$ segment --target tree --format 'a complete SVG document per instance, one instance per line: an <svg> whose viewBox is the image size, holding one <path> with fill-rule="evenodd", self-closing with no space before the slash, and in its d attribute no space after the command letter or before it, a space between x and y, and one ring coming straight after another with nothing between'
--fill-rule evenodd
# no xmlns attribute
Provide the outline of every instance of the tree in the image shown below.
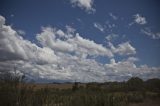
<svg viewBox="0 0 160 106"><path fill-rule="evenodd" d="M143 80L137 77L133 77L127 81L128 89L128 90L133 91L138 91L143 89Z"/></svg>
<svg viewBox="0 0 160 106"><path fill-rule="evenodd" d="M148 89L146 90L153 91L160 92L160 79L154 78L152 79L150 79L145 82L145 87Z"/></svg>
<svg viewBox="0 0 160 106"><path fill-rule="evenodd" d="M78 90L78 82L75 82L73 86L72 87L73 92L74 91Z"/></svg>

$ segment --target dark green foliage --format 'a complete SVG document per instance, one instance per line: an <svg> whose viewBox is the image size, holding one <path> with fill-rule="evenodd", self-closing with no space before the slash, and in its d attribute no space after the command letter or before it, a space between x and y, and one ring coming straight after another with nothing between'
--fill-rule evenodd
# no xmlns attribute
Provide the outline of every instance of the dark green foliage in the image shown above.
<svg viewBox="0 0 160 106"><path fill-rule="evenodd" d="M160 92L160 79L154 78L156 79L150 79L146 81L145 81L144 85L145 83L145 88L150 91L156 92Z"/></svg>
<svg viewBox="0 0 160 106"><path fill-rule="evenodd" d="M130 91L136 91L143 90L143 80L137 77L133 77L127 81L128 89Z"/></svg>

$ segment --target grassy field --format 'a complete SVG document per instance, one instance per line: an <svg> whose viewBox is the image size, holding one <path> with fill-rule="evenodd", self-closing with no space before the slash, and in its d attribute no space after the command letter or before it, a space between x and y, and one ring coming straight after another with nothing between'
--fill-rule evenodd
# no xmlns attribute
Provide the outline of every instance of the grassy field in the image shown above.
<svg viewBox="0 0 160 106"><path fill-rule="evenodd" d="M66 83L52 84L44 84L46 83L40 84L41 83L37 84L27 84L27 86L34 87L34 89L41 89L45 88L56 89L72 89L73 85L72 83ZM86 87L86 84L84 83L82 83L77 85L80 87Z"/></svg>
<svg viewBox="0 0 160 106"><path fill-rule="evenodd" d="M137 101L131 102L126 101L126 103L124 103L124 106L126 105L127 106L160 106L160 96L159 98L158 93L152 92L145 92L146 97L143 97L143 100L138 102ZM70 84L63 83L61 84L32 84L26 85L32 87L36 90L44 89L48 88L46 89L56 89L63 90L72 89L72 88L74 84L70 83ZM108 95L114 95L116 97L118 95L123 95L124 97L129 95L132 94L137 93L135 92L126 92L128 93L120 92L114 92L112 93L108 93ZM86 88L86 85L88 85L84 83L82 84L82 83L77 85L80 87ZM121 106L121 104L119 105L112 105L115 106ZM136 98L138 96L140 95L138 95L133 98ZM77 93L76 91L75 95ZM141 99L140 97L139 100Z"/></svg>
<svg viewBox="0 0 160 106"><path fill-rule="evenodd" d="M9 77L8 79L1 79L0 82L0 106L160 106L160 80L158 79L152 79L144 82L144 81L139 78L132 78L130 79L126 82L110 82L98 83L94 82L85 84L76 82L74 83L50 84L32 84L23 82L20 78Z"/></svg>

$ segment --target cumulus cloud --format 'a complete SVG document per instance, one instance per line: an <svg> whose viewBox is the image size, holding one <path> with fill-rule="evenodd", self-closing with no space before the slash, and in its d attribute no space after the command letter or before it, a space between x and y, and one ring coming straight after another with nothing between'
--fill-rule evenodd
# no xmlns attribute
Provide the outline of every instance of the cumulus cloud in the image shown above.
<svg viewBox="0 0 160 106"><path fill-rule="evenodd" d="M137 14L133 16L134 18L134 22L141 25L147 24L146 18L139 14Z"/></svg>
<svg viewBox="0 0 160 106"><path fill-rule="evenodd" d="M117 47L115 47L110 41L108 44L114 54L115 53L121 55L131 55L136 54L136 50L129 42L125 42L117 45Z"/></svg>
<svg viewBox="0 0 160 106"><path fill-rule="evenodd" d="M134 57L130 57L126 60L130 62L134 62L139 61L139 58Z"/></svg>
<svg viewBox="0 0 160 106"><path fill-rule="evenodd" d="M36 37L39 42L43 47L47 47L52 49L52 50L54 49L60 51L72 51L72 47L73 49L72 45L69 44L69 43L61 41L60 39L56 39L57 35L59 37L64 37L65 35L62 36L62 32L64 35L64 31L63 33L62 29L60 34L60 30L56 31L57 30L50 27L46 27L44 28L43 26L42 31L43 32L39 34L38 33Z"/></svg>
<svg viewBox="0 0 160 106"><path fill-rule="evenodd" d="M94 10L93 5L94 0L70 0L70 1L73 6L77 6L83 9L84 9L89 13L90 13L93 12L91 13L95 12L95 8Z"/></svg>
<svg viewBox="0 0 160 106"><path fill-rule="evenodd" d="M0 24L1 22L0 35L0 55L1 55L0 59L1 61L0 66L1 70L7 69L8 70L12 68L13 68L14 64L16 64L17 69L29 76L33 78L56 79L64 80L70 79L75 80L76 78L81 81L84 79L86 79L83 81L96 80L100 79L101 72L96 72L97 68L100 68L99 63L98 63L93 59L89 59L88 60L87 55L101 56L106 56L108 57L113 56L112 52L108 49L104 47L100 44L98 44L91 40L82 38L78 33L76 33L69 27L66 28L66 32L62 31L62 30L50 27L44 27L42 28L42 32L38 34L37 35L36 39L38 40L41 45L41 47L40 47L33 43L29 41L24 39L13 29L8 25L5 25L5 18L1 16ZM95 67L98 67L93 70L91 69ZM6 68L7 65L9 69ZM88 73L86 76L86 72Z"/></svg>
<svg viewBox="0 0 160 106"><path fill-rule="evenodd" d="M78 49L77 52L79 50L80 53L88 53L90 55L96 55L99 54L97 55L112 57L113 56L112 52L108 49L104 47L100 44L97 44L93 41L88 39L84 39L80 36L79 35L78 33L75 37L76 38L70 39L67 41L69 42L77 45Z"/></svg>
<svg viewBox="0 0 160 106"><path fill-rule="evenodd" d="M125 60L120 61L116 62L114 58L114 53L125 54L135 54L135 49L131 46L129 42L123 43L118 45L117 47L111 46L111 49L109 49L100 44L98 44L91 40L83 38L79 34L74 31L67 31L69 30L64 31L60 29L49 27L43 27L41 33L37 34L36 39L40 42L40 46L25 39L18 34L16 30L15 30L10 26L5 24L5 18L1 16L0 19L0 56L1 54L0 61L0 72L8 70L13 70L14 67L16 67L17 71L25 74L28 78L33 79L36 81L46 81L44 80L51 81L55 80L68 81L73 81L90 82L94 81L101 82L105 81L126 80L132 76L139 76L145 79L145 78L160 77L159 68L155 67L149 67L146 65L137 67L135 63L138 60L134 57L131 57ZM104 64L97 62L95 58L88 58L91 56L103 56L111 59L111 63Z"/></svg>
<svg viewBox="0 0 160 106"><path fill-rule="evenodd" d="M20 35L19 37L18 33L9 26L5 25L4 17L2 18L0 18L0 22L1 26L0 31L0 55L1 55L0 59L1 61L8 60L20 60L18 59L26 60L26 61L30 60L41 63L46 63L56 61L56 56L54 55L54 51L51 50L51 49L44 47L43 48L39 47L35 44L34 44L27 40L24 40ZM50 58L53 57L55 58Z"/></svg>
<svg viewBox="0 0 160 106"><path fill-rule="evenodd" d="M107 75L112 77L111 81L112 80L117 80L122 81L127 79L131 77L135 77L136 76L144 79L145 80L151 78L159 78L160 74L159 72L160 68L160 67L157 68L153 67L149 67L146 65L142 65L138 67L133 61L130 61L131 58L123 61L114 62L116 61L113 59L111 59L111 63L107 64L105 64L105 68L111 71L109 72L111 73L107 73Z"/></svg>
<svg viewBox="0 0 160 106"><path fill-rule="evenodd" d="M59 54L60 57L60 55L62 56L64 60L61 60L59 64L60 65L54 64L46 64L42 65L36 64L32 64L31 62L21 61L9 61L4 63L0 62L0 68L3 67L10 67L10 68L14 66L16 64L17 68L18 66L17 70L19 70L24 73L31 78L37 81L37 80L41 79L46 80L46 79L51 81L55 80L70 81L75 81L75 80L83 82L90 82L95 81L99 82L110 81L122 81L127 80L132 77L135 76L145 79L152 78L158 78L160 77L160 73L159 72L160 68L156 67L149 67L146 65L141 66L139 67L134 64L134 63L127 60L121 61L116 62L115 59L111 59L111 63L105 64L105 65L95 62L97 61L85 59L81 59L74 57L68 57L63 54Z"/></svg>
<svg viewBox="0 0 160 106"><path fill-rule="evenodd" d="M70 33L72 34L77 30L72 27L68 25L66 25L66 29L68 34Z"/></svg>
<svg viewBox="0 0 160 106"><path fill-rule="evenodd" d="M56 29L49 27L48 27L41 29L43 30L42 33L36 35L37 40L41 43L40 44L44 46L44 47L48 47L56 51L69 53L73 53L80 56L84 55L88 56L86 55L106 56L111 57L113 56L112 52L108 49L104 47L100 44L98 44L91 40L83 38L78 34L80 33L75 33L72 31L63 32L63 37L66 39L62 39L57 36L57 30L54 30ZM59 30L58 31L59 33ZM69 36L71 37L68 37Z"/></svg>
<svg viewBox="0 0 160 106"><path fill-rule="evenodd" d="M2 16L0 16L0 28L2 28L2 27L5 23L5 18Z"/></svg>
<svg viewBox="0 0 160 106"><path fill-rule="evenodd" d="M56 34L60 36L60 37L64 37L65 35L65 33L61 30L57 30Z"/></svg>
<svg viewBox="0 0 160 106"><path fill-rule="evenodd" d="M147 28L143 28L145 29L141 29L141 32L146 35L152 38L153 39L160 39L160 32L156 32L156 33L151 31L151 29Z"/></svg>

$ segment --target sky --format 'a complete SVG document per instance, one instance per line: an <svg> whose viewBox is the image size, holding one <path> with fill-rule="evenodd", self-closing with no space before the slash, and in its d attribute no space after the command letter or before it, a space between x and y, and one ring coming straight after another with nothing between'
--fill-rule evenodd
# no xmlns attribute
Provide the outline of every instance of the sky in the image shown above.
<svg viewBox="0 0 160 106"><path fill-rule="evenodd" d="M21 74L25 74L27 78L32 79L38 82L61 81L99 82L114 81L123 81L133 77L139 77L145 80L152 78L160 78L160 11L160 0L123 0L119 1L115 0L0 0L0 72L12 70L16 67L16 70Z"/></svg>

